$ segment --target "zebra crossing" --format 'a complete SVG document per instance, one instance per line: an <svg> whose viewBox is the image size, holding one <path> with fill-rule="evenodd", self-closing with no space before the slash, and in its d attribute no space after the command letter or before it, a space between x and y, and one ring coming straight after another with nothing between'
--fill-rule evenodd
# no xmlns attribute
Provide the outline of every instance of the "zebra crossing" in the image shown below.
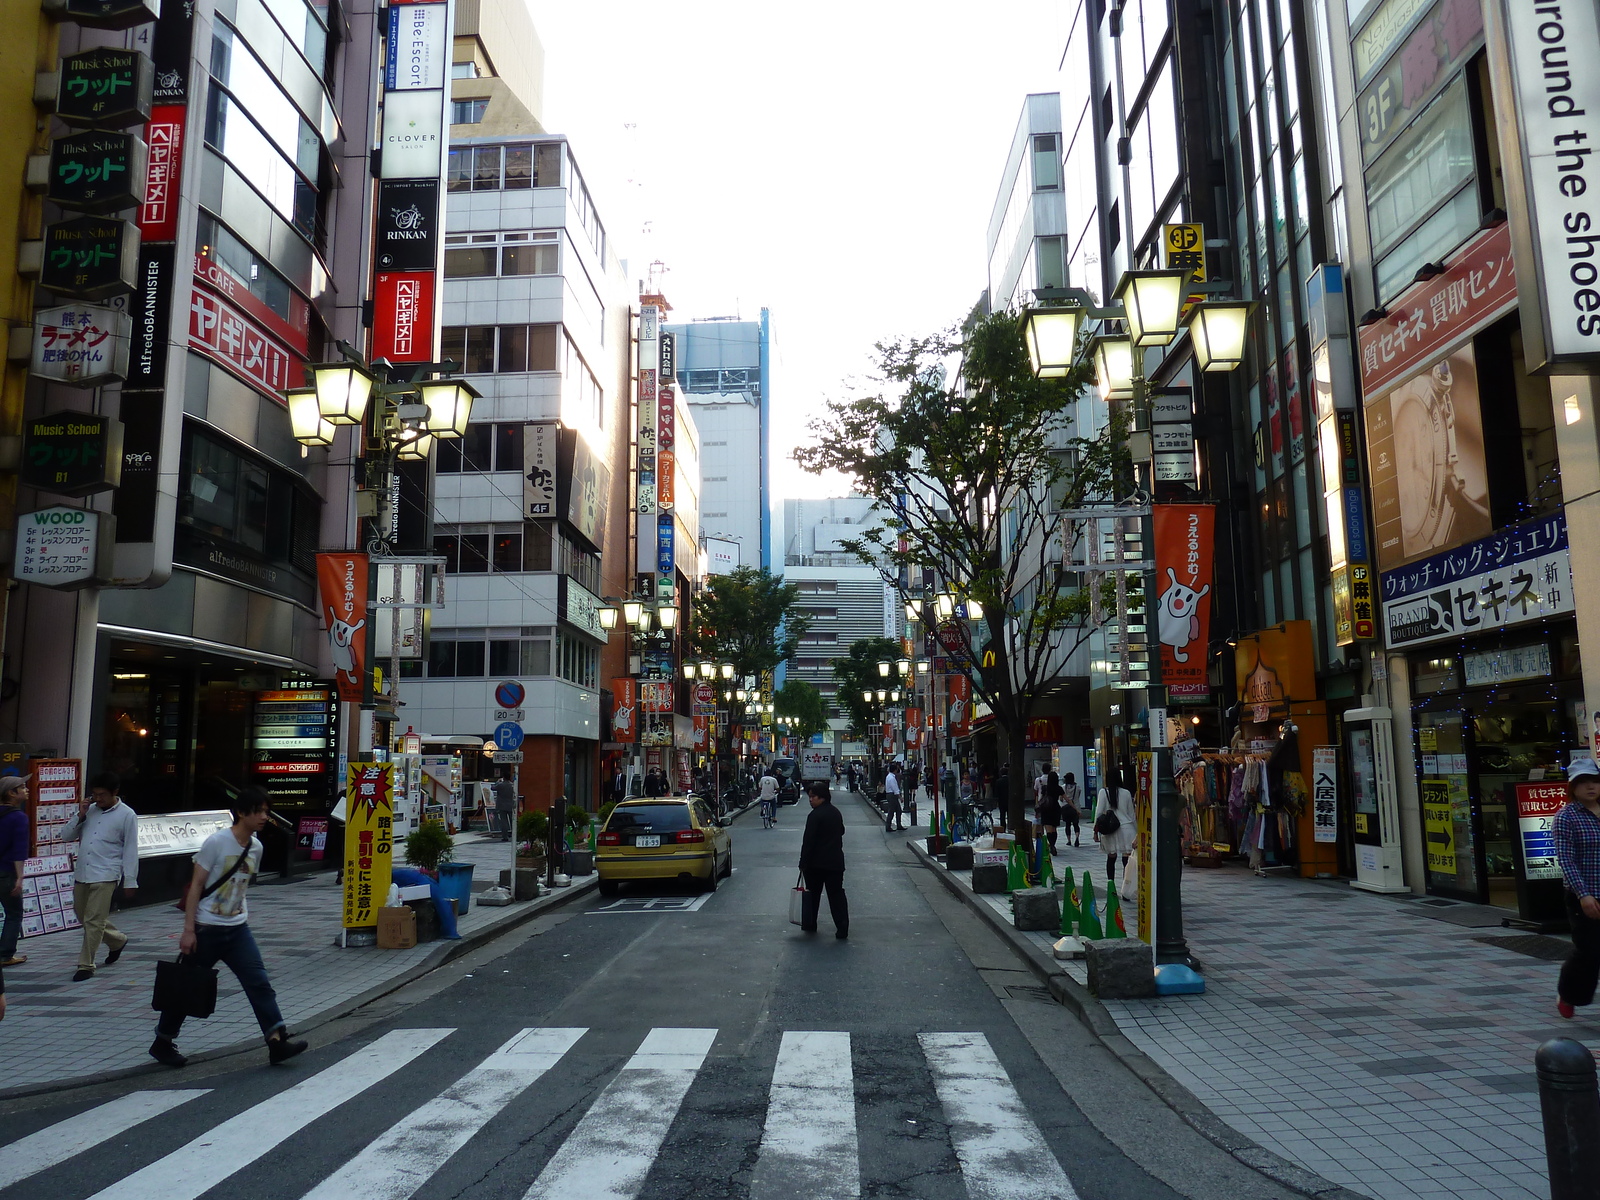
<svg viewBox="0 0 1600 1200"><path fill-rule="evenodd" d="M546 1162L525 1170L523 1200L633 1200L641 1194L719 1034L716 1028L652 1028L605 1084ZM436 1095L415 1105L301 1195L301 1200L410 1200L496 1118L580 1045L588 1028L523 1028ZM453 1028L394 1029L338 1061L212 1127L93 1194L88 1200L197 1200L456 1034ZM851 1033L828 1031L785 1031L781 1038L768 1089L766 1114L750 1177L750 1200L857 1200L864 1193ZM923 1033L915 1039L944 1118L950 1146L970 1200L1079 1200L1077 1194L985 1035L973 1032ZM129 1133L158 1139L162 1121L208 1094L209 1089L136 1091L0 1146L0 1190L34 1178Z"/></svg>

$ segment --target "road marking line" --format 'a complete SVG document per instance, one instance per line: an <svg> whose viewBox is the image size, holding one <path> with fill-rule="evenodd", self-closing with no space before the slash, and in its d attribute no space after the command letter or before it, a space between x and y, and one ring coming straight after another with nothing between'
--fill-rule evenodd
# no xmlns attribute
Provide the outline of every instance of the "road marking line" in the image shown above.
<svg viewBox="0 0 1600 1200"><path fill-rule="evenodd" d="M102 1190L91 1200L193 1200L262 1157L297 1132L400 1069L454 1031L448 1028L394 1030L356 1053L222 1123L169 1154Z"/></svg>
<svg viewBox="0 0 1600 1200"><path fill-rule="evenodd" d="M628 914L639 914L646 915L677 912L698 912L710 898L710 894L702 894L694 899L671 897L651 897L622 898L602 907L587 910L587 915Z"/></svg>
<svg viewBox="0 0 1600 1200"><path fill-rule="evenodd" d="M846 1032L789 1032L783 1034L773 1077L761 1146L751 1181L750 1200L789 1200L800 1195L810 1200L854 1200L860 1196L860 1172L850 1034Z"/></svg>
<svg viewBox="0 0 1600 1200"><path fill-rule="evenodd" d="M526 1028L441 1094L404 1117L306 1195L305 1200L343 1200L358 1195L365 1200L407 1200L496 1115L552 1067L588 1030L584 1028Z"/></svg>
<svg viewBox="0 0 1600 1200"><path fill-rule="evenodd" d="M714 1041L717 1029L652 1028L634 1055L606 1087L527 1192L524 1200L630 1200L638 1194L687 1092Z"/></svg>
<svg viewBox="0 0 1600 1200"><path fill-rule="evenodd" d="M45 1170L186 1102L209 1093L210 1089L141 1091L131 1093L21 1138L0 1150L0 1188L5 1188Z"/></svg>
<svg viewBox="0 0 1600 1200"><path fill-rule="evenodd" d="M961 1166L971 1200L1078 1200L1077 1193L1049 1148L987 1040L982 1033L935 1033L918 1035L950 1128L951 1140Z"/></svg>

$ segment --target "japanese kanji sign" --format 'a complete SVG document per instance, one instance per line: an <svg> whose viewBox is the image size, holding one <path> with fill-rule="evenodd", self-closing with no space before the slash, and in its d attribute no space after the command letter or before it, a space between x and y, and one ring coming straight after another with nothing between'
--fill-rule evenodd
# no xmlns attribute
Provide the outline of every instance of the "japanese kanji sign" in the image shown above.
<svg viewBox="0 0 1600 1200"><path fill-rule="evenodd" d="M87 305L70 305L36 311L32 357L30 371L37 376L78 386L94 386L123 379L127 373L132 320L126 311Z"/></svg>
<svg viewBox="0 0 1600 1200"><path fill-rule="evenodd" d="M1209 634L1211 606L1210 596L1213 571L1214 515L1211 505L1160 505L1153 506L1154 544L1162 680L1171 696L1209 697Z"/></svg>
<svg viewBox="0 0 1600 1200"><path fill-rule="evenodd" d="M47 196L64 208L100 213L116 212L142 205L147 179L146 148L141 138L129 133L89 131L54 139L51 145Z"/></svg>
<svg viewBox="0 0 1600 1200"><path fill-rule="evenodd" d="M392 877L394 813L394 764L389 762L349 762L347 773L343 927L349 930L376 927L378 909L385 904Z"/></svg>
<svg viewBox="0 0 1600 1200"><path fill-rule="evenodd" d="M191 293L189 343L280 403L284 389L298 384L298 373L292 369L302 361L269 336L253 321L228 302L199 287Z"/></svg>
<svg viewBox="0 0 1600 1200"><path fill-rule="evenodd" d="M116 487L121 475L122 427L120 422L104 415L64 411L30 419L25 423L21 477L25 484L60 495L84 496Z"/></svg>
<svg viewBox="0 0 1600 1200"><path fill-rule="evenodd" d="M1386 645L1394 649L1503 629L1574 611L1565 513L1557 512L1382 574Z"/></svg>
<svg viewBox="0 0 1600 1200"><path fill-rule="evenodd" d="M1319 843L1335 843L1338 839L1338 790L1337 751L1335 746L1318 746L1313 748L1313 774L1311 789L1313 840Z"/></svg>
<svg viewBox="0 0 1600 1200"><path fill-rule="evenodd" d="M145 131L146 165L145 187L138 219L144 243L173 241L176 237L178 198L184 140L186 107L182 105L160 105L153 110Z"/></svg>
<svg viewBox="0 0 1600 1200"><path fill-rule="evenodd" d="M376 273L374 295L373 358L387 358L393 362L428 362L434 359L435 273L431 271L387 272Z"/></svg>
<svg viewBox="0 0 1600 1200"><path fill-rule="evenodd" d="M106 581L111 569L111 551L114 540L115 518L95 511L69 507L56 507L18 515L13 567L14 577L20 581L63 589L76 589Z"/></svg>
<svg viewBox="0 0 1600 1200"><path fill-rule="evenodd" d="M49 225L45 228L43 265L40 277L41 285L62 295L84 300L99 300L133 291L140 243L137 229L128 221L110 218L86 217Z"/></svg>
<svg viewBox="0 0 1600 1200"><path fill-rule="evenodd" d="M57 97L57 115L68 125L106 129L120 129L148 120L151 111L153 88L153 67L150 57L137 51L98 48L66 56L61 61Z"/></svg>
<svg viewBox="0 0 1600 1200"><path fill-rule="evenodd" d="M365 629L371 615L368 609L369 560L365 554L325 552L317 555L320 613L329 641L339 699L343 701L361 701L364 696L367 640Z"/></svg>
<svg viewBox="0 0 1600 1200"><path fill-rule="evenodd" d="M1431 11L1410 33L1400 51L1390 56L1356 101L1364 162L1370 163L1457 74L1459 66L1484 45L1483 11L1478 0L1438 0Z"/></svg>

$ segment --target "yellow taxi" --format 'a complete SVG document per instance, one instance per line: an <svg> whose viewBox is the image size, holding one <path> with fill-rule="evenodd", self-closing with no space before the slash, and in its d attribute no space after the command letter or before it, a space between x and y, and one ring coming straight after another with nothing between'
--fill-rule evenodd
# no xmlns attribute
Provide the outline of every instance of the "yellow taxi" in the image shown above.
<svg viewBox="0 0 1600 1200"><path fill-rule="evenodd" d="M705 891L715 891L720 880L732 874L731 836L702 801L693 797L658 797L627 800L616 806L598 837L595 861L600 893L614 895L622 881L698 880Z"/></svg>

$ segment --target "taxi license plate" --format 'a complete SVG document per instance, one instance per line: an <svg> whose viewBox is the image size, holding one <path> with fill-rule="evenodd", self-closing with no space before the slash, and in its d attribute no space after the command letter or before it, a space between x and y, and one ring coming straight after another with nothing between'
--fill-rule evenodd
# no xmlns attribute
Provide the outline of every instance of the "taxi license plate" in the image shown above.
<svg viewBox="0 0 1600 1200"><path fill-rule="evenodd" d="M634 843L637 848L659 848L661 844L661 839L660 835L637 835Z"/></svg>

